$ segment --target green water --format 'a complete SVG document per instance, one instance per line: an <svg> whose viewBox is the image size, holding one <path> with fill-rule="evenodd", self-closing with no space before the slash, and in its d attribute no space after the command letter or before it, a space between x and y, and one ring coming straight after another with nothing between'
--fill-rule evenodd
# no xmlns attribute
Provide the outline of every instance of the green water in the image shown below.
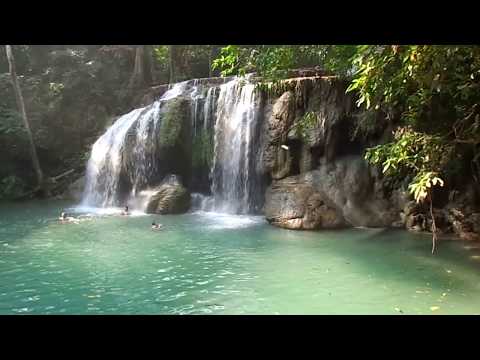
<svg viewBox="0 0 480 360"><path fill-rule="evenodd" d="M38 202L27 204L0 204L0 314L405 314L480 314L480 250L471 248L465 242L443 241L436 256L430 254L430 237L400 231L366 230L358 229L332 232L299 232L278 229L265 224L261 217L231 216L200 213L175 216L98 216L77 224L61 224L56 221L59 211L69 205L61 202ZM150 226L153 219L162 221L166 229L159 232L151 231Z"/></svg>

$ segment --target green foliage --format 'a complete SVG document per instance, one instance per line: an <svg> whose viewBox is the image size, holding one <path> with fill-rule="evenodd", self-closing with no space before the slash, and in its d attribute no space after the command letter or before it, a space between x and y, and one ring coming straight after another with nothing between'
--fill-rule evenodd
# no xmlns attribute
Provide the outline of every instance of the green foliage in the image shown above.
<svg viewBox="0 0 480 360"><path fill-rule="evenodd" d="M233 45L229 45L221 49L219 57L213 61L212 65L212 69L222 70L220 73L222 77L237 75L244 76L249 64L244 62L242 65L241 59L244 60L242 56L243 54L239 46Z"/></svg>
<svg viewBox="0 0 480 360"><path fill-rule="evenodd" d="M329 45L323 54L322 62L326 70L329 70L333 72L337 75L343 78L350 77L353 73L354 68L353 64L353 60L357 53L357 47L353 45Z"/></svg>
<svg viewBox="0 0 480 360"><path fill-rule="evenodd" d="M319 66L325 70L334 72L340 76L346 76L350 74L352 70L352 58L356 53L356 47L351 45L274 45L265 45L249 46L229 45L222 48L220 55L213 63L214 68L222 70L221 75L224 76L236 75L243 76L248 72L256 72L261 77L263 82L274 82L284 79L288 76L289 70L297 68Z"/></svg>
<svg viewBox="0 0 480 360"><path fill-rule="evenodd" d="M262 79L262 81L277 81L286 78L289 70L292 66L294 64L295 54L294 48L290 46L280 46L276 47L270 46L263 46L255 55L255 67Z"/></svg>
<svg viewBox="0 0 480 360"><path fill-rule="evenodd" d="M168 83L170 72L170 61L173 60L176 74L176 81L180 81L195 78L208 77L211 73L211 69L213 59L212 55L218 47L214 45L174 45L175 53L172 58L170 52L173 46L165 45L153 45L152 48L154 62L153 64L154 76L157 83Z"/></svg>
<svg viewBox="0 0 480 360"><path fill-rule="evenodd" d="M156 45L153 47L153 51L156 61L158 61L160 63L168 63L169 52L168 45Z"/></svg>
<svg viewBox="0 0 480 360"><path fill-rule="evenodd" d="M309 132L318 125L318 116L315 112L311 111L305 113L301 119L295 124L294 129L295 132L298 137L307 141Z"/></svg>
<svg viewBox="0 0 480 360"><path fill-rule="evenodd" d="M421 46L413 45L411 46L360 46L354 62L359 69L347 91L358 91L359 97L357 104L366 108L384 112L389 119L393 119L398 111L401 124L410 125L420 130L434 132L446 135L450 133L457 122L457 138L472 137L480 141L480 133L474 118L478 114L477 105L480 100L480 46ZM435 121L436 109L443 109L444 121Z"/></svg>
<svg viewBox="0 0 480 360"><path fill-rule="evenodd" d="M420 202L424 201L427 197L431 188L436 185L443 186L445 182L440 178L439 178L435 172L427 172L423 173L420 173L415 177L413 181L409 186L409 191L413 194L416 201Z"/></svg>
<svg viewBox="0 0 480 360"><path fill-rule="evenodd" d="M156 71L157 77L161 81L159 82L167 83L169 78L169 45L152 45L152 50L154 58L154 67Z"/></svg>
<svg viewBox="0 0 480 360"><path fill-rule="evenodd" d="M438 185L443 186L444 182L440 177L444 168L451 158L453 147L447 143L439 136L428 135L414 131L409 127L399 128L394 134L394 141L371 148L366 151L365 157L370 163L382 166L382 172L388 176L395 177L400 177L408 175L413 175L413 180L409 186L409 190L414 196L417 202L423 201L427 196L432 186Z"/></svg>
<svg viewBox="0 0 480 360"><path fill-rule="evenodd" d="M285 92L290 91L295 91L297 85L295 82L283 81L262 81L255 84L255 90L262 92L268 96L272 97L276 97L281 95Z"/></svg>
<svg viewBox="0 0 480 360"><path fill-rule="evenodd" d="M451 160L459 161L478 158L478 145L480 141L480 46L396 46L359 46L354 62L357 69L355 76L347 91L355 91L359 95L357 105L362 106L370 113L381 112L387 120L408 128L401 128L391 143L375 147L367 151L367 159L374 164L382 164L384 173L391 176L397 173L397 169L403 169L405 173L414 176L409 188L417 201L424 200L433 186L443 186L444 182L439 176L445 175L447 169L452 169ZM365 133L373 131L375 127L367 126L366 121L361 121L356 125Z"/></svg>
<svg viewBox="0 0 480 360"><path fill-rule="evenodd" d="M65 88L64 84L60 83L51 82L50 84L49 82L49 89L51 92L53 97L61 95L62 90Z"/></svg>

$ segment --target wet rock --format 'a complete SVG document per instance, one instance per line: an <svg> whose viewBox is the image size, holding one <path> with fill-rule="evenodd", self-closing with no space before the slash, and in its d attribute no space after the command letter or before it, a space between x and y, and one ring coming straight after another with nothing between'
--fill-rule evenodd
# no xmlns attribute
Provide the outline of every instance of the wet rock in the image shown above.
<svg viewBox="0 0 480 360"><path fill-rule="evenodd" d="M321 228L325 229L332 228L337 228L345 226L345 222L341 214L333 207L326 204L321 194L315 192L307 199L303 222L303 227L306 229L314 229Z"/></svg>
<svg viewBox="0 0 480 360"><path fill-rule="evenodd" d="M479 229L480 227L480 213L473 213L467 216L467 212L465 209L457 208L449 208L448 211L447 220L451 227L451 229L460 239L470 241L480 241Z"/></svg>
<svg viewBox="0 0 480 360"><path fill-rule="evenodd" d="M468 241L480 241L480 237L479 234L473 232L467 231L465 232L461 232L459 235L460 239Z"/></svg>
<svg viewBox="0 0 480 360"><path fill-rule="evenodd" d="M415 201L411 201L406 204L402 213L402 217L405 222L405 229L412 231L421 231L432 232L433 224L430 212L426 205L422 203L416 203ZM451 225L448 220L445 211L442 209L433 208L433 213L435 220L436 229L438 234L446 234L451 232Z"/></svg>
<svg viewBox="0 0 480 360"><path fill-rule="evenodd" d="M413 201L408 201L405 205L403 209L403 212L405 216L410 216L408 215L416 214L421 212L425 212L426 210L422 204L412 200Z"/></svg>
<svg viewBox="0 0 480 360"><path fill-rule="evenodd" d="M80 201L82 197L84 189L85 189L85 183L86 179L84 175L71 184L67 189L59 198L60 199L71 200Z"/></svg>
<svg viewBox="0 0 480 360"><path fill-rule="evenodd" d="M469 218L473 228L473 231L476 233L480 233L480 213L472 213Z"/></svg>
<svg viewBox="0 0 480 360"><path fill-rule="evenodd" d="M454 232L455 233L460 236L460 234L464 232L468 232L469 230L466 226L465 219L465 215L460 209L456 208L450 208L448 214L448 220L451 225Z"/></svg>
<svg viewBox="0 0 480 360"><path fill-rule="evenodd" d="M181 183L179 179L176 175L169 175L164 179L160 185L153 190L153 194L148 201L146 209L146 213L165 214L174 214L183 213L189 210L191 198L188 191Z"/></svg>
<svg viewBox="0 0 480 360"><path fill-rule="evenodd" d="M312 229L336 227L346 225L376 227L402 226L407 221L400 218L400 212L405 206L405 197L398 195L388 197L382 190L374 190L377 179L371 174L363 159L358 156L351 156L338 159L330 165L322 166L318 169L299 175L288 177L278 181L274 181L267 191L265 207L266 216L272 224L292 228ZM410 220L410 226L423 228L425 220L418 217ZM406 210L410 214L411 210Z"/></svg>
<svg viewBox="0 0 480 360"><path fill-rule="evenodd" d="M355 226L384 227L388 227L394 222L400 220L399 213L403 206L402 198L398 197L390 197L380 190L375 188L379 181L372 174L364 159L359 156L347 156L336 160L331 164L322 166L318 169L305 174L305 178L309 180L318 192L323 194L340 210L347 222Z"/></svg>
<svg viewBox="0 0 480 360"><path fill-rule="evenodd" d="M303 182L303 179L296 177L289 177L276 183L268 189L266 194L265 213L266 219L272 224L281 227L291 229L325 229L342 227L346 225L341 213L310 185Z"/></svg>
<svg viewBox="0 0 480 360"><path fill-rule="evenodd" d="M407 230L414 231L418 232L423 231L427 228L427 222L426 215L422 213L418 213L420 214L411 214L407 215L406 223L405 226Z"/></svg>
<svg viewBox="0 0 480 360"><path fill-rule="evenodd" d="M267 115L267 119L265 127L263 131L265 138L262 149L262 166L265 173L271 172L274 179L280 179L285 177L290 173L291 165L291 154L281 146L286 142L286 137L288 130L292 125L295 117L295 98L293 92L287 91L274 102L271 112Z"/></svg>

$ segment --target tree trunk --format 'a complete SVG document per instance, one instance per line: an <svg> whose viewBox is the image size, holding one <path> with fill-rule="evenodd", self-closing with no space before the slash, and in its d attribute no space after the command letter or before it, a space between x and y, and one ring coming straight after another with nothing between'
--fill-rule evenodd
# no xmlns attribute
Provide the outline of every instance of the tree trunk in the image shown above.
<svg viewBox="0 0 480 360"><path fill-rule="evenodd" d="M144 48L144 80L146 85L151 86L153 83L153 70L152 47L149 45L145 45Z"/></svg>
<svg viewBox="0 0 480 360"><path fill-rule="evenodd" d="M212 68L213 62L217 56L218 54L218 46L215 45L211 45L211 48L209 54L209 77L213 77L214 75L214 71Z"/></svg>
<svg viewBox="0 0 480 360"><path fill-rule="evenodd" d="M177 47L174 45L169 45L169 83L175 83L176 81L176 57Z"/></svg>
<svg viewBox="0 0 480 360"><path fill-rule="evenodd" d="M14 90L16 99L17 105L22 117L26 131L29 143L31 157L34 169L36 174L38 186L38 190L45 191L45 185L43 173L38 159L37 153L26 111L23 97L16 73L14 57L12 51L11 45L6 45L6 53L9 65L9 69Z"/></svg>
<svg viewBox="0 0 480 360"><path fill-rule="evenodd" d="M181 45L169 45L169 66L170 74L169 83L174 83L185 80L185 73L186 75L185 66L185 61L186 51L185 46Z"/></svg>
<svg viewBox="0 0 480 360"><path fill-rule="evenodd" d="M433 198L432 191L431 189L429 195L430 209L430 213L432 221L432 229L431 227L432 235L432 254L434 254L436 249L437 235L437 231L435 219L433 209Z"/></svg>
<svg viewBox="0 0 480 360"><path fill-rule="evenodd" d="M144 55L145 45L137 45L135 52L135 56L134 69L132 75L130 79L129 86L130 88L143 86L145 83L145 78L144 59Z"/></svg>

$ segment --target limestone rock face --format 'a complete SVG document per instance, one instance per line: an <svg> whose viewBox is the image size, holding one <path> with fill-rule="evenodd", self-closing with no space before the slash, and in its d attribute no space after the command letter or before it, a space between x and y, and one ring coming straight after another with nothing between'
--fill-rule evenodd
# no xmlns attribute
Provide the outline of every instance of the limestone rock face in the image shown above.
<svg viewBox="0 0 480 360"><path fill-rule="evenodd" d="M285 141L288 130L295 118L295 98L293 92L287 91L274 102L271 112L267 116L265 132L265 139L262 151L262 161L263 171L267 173L271 172L274 179L282 179L290 173L291 158L290 154L281 147Z"/></svg>
<svg viewBox="0 0 480 360"><path fill-rule="evenodd" d="M378 181L371 173L361 157L350 157L338 160L330 166L324 166L300 175L292 176L274 182L267 190L265 208L267 220L274 225L291 228L308 229L332 228L343 226L388 227L401 224L400 213L404 206L406 197L400 195L387 197L379 190Z"/></svg>
<svg viewBox="0 0 480 360"><path fill-rule="evenodd" d="M451 208L448 212L448 220L451 224L453 231L460 239L465 240L472 241L476 241L480 240L479 230L480 224L479 222L480 218L480 213L473 213L468 216L461 209L455 208Z"/></svg>
<svg viewBox="0 0 480 360"><path fill-rule="evenodd" d="M191 199L190 194L186 188L181 183L179 179L176 175L168 175L160 185L154 189L153 194L148 201L146 211L147 213L164 214L177 214L186 212L189 208Z"/></svg>
<svg viewBox="0 0 480 360"><path fill-rule="evenodd" d="M86 180L85 176L82 176L71 184L67 189L59 198L67 200L71 200L80 201L82 197L85 186L85 182Z"/></svg>
<svg viewBox="0 0 480 360"><path fill-rule="evenodd" d="M276 183L267 189L266 197L265 212L266 219L272 224L281 227L291 229L324 229L341 227L346 225L342 215L332 206L326 202L322 195L318 192L309 184L305 183L301 177L289 177Z"/></svg>
<svg viewBox="0 0 480 360"><path fill-rule="evenodd" d="M447 204L446 208L433 208L433 215L435 219L436 229L439 234L453 234L463 240L480 240L480 213L470 213L464 208ZM402 221L406 230L419 232L421 231L432 232L432 221L430 211L426 204L419 204L414 201L409 201L405 206L401 214Z"/></svg>

